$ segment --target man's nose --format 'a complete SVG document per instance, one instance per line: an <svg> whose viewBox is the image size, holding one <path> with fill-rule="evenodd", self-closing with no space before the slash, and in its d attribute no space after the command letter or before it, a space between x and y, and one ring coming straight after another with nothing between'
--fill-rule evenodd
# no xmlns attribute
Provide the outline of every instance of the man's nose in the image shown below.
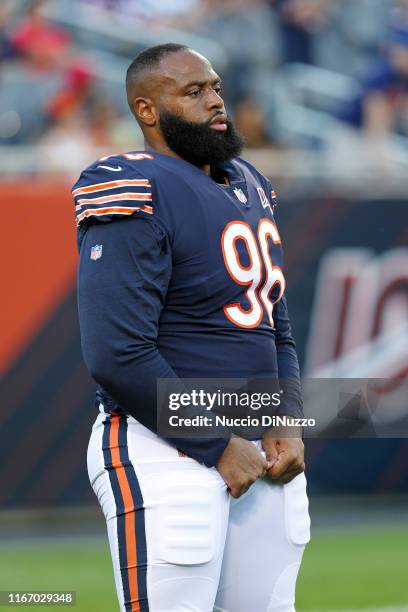
<svg viewBox="0 0 408 612"><path fill-rule="evenodd" d="M217 92L212 89L207 96L206 105L209 110L216 109L224 109L224 103L223 99Z"/></svg>

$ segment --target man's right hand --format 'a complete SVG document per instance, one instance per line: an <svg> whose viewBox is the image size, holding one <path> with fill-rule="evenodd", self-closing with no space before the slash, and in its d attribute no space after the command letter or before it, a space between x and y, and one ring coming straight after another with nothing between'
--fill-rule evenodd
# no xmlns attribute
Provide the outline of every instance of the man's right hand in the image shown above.
<svg viewBox="0 0 408 612"><path fill-rule="evenodd" d="M217 469L227 485L230 492L234 498L238 498L249 489L250 486L260 477L264 476L270 466L266 459L257 449L254 444L242 438L236 437L232 437L229 443L217 463Z"/></svg>

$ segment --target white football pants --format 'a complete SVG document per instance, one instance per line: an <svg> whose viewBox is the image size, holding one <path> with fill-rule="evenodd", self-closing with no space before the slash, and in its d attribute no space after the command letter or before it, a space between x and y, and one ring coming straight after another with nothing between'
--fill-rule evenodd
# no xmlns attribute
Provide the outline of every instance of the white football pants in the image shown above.
<svg viewBox="0 0 408 612"><path fill-rule="evenodd" d="M275 484L266 478L257 480L244 495L237 499L231 497L223 480L215 468L208 468L179 452L131 417L122 417L105 413L102 408L93 427L88 449L88 470L90 481L106 519L117 593L121 612L259 612L294 612L295 586L304 548L310 537L310 525L305 475L301 474L286 485Z"/></svg>

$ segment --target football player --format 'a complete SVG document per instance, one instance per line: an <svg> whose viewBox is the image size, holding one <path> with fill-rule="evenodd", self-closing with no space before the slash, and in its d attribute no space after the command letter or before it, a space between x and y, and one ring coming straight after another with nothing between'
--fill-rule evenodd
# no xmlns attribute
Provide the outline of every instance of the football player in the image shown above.
<svg viewBox="0 0 408 612"><path fill-rule="evenodd" d="M83 353L86 365L98 385L97 402L99 410L88 448L88 473L106 520L120 610L132 612L293 612L296 580L305 544L309 541L309 520L301 432L288 438L272 428L254 442L239 436L166 438L157 431L156 387L159 379L220 378L292 380L285 404L285 416L302 416L298 363L285 300L281 243L273 212L275 194L267 178L239 156L243 143L224 107L220 79L206 58L186 46L170 43L145 50L129 66L126 83L129 106L144 134L146 149L103 158L84 170L73 189L79 243L78 302Z"/></svg>

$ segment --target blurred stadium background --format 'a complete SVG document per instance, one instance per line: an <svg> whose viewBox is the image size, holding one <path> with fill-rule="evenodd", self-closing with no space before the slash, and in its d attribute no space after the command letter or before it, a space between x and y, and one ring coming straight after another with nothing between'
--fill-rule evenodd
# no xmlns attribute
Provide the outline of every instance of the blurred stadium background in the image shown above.
<svg viewBox="0 0 408 612"><path fill-rule="evenodd" d="M389 377L397 387L408 373L408 224L408 2L404 0L62 0L44 1L0 0L0 196L5 220L2 237L2 301L3 323L0 361L2 368L0 527L0 590L76 590L78 610L105 612L117 609L104 525L86 477L85 456L89 433L95 415L92 384L81 361L76 312L75 283L76 249L70 186L84 165L103 155L142 148L141 134L126 108L123 84L125 69L136 53L146 46L171 41L186 43L209 57L223 78L228 108L247 141L246 157L271 178L279 197L278 218L285 246L289 305L304 376ZM368 610L382 612L408 611L408 439L403 430L399 439L308 440L306 449L313 532L298 585L298 611Z"/></svg>

